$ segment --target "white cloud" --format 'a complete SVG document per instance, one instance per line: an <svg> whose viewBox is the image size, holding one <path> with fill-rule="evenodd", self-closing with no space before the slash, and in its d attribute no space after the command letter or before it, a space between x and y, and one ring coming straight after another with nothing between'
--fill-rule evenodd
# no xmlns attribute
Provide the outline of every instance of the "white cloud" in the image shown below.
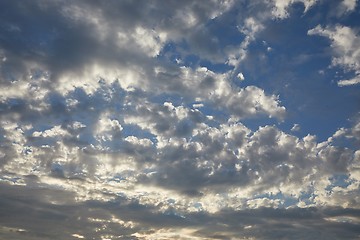
<svg viewBox="0 0 360 240"><path fill-rule="evenodd" d="M338 81L338 85L341 87L343 86L347 86L356 85L360 83L360 77L356 77L348 80L342 80Z"/></svg>
<svg viewBox="0 0 360 240"><path fill-rule="evenodd" d="M357 0L343 0L340 4L338 8L338 15L346 14L347 13L351 12L355 10L357 4Z"/></svg>
<svg viewBox="0 0 360 240"><path fill-rule="evenodd" d="M136 27L135 30L134 34L132 36L137 44L151 57L155 57L155 56L159 55L161 49L166 41L166 32L162 32L158 34L155 32L157 31L145 29L141 27Z"/></svg>
<svg viewBox="0 0 360 240"><path fill-rule="evenodd" d="M288 8L293 4L299 2L304 4L305 8L304 12L306 13L310 8L318 2L318 0L272 0L274 7L272 11L273 16L281 19L289 17L289 15Z"/></svg>
<svg viewBox="0 0 360 240"><path fill-rule="evenodd" d="M146 139L140 139L134 136L129 136L124 139L124 140L132 144L137 145L144 147L148 147L152 145L154 143L150 140L145 138Z"/></svg>
<svg viewBox="0 0 360 240"><path fill-rule="evenodd" d="M114 138L118 137L123 129L123 128L117 119L112 119L108 116L108 112L99 117L94 134L96 138L100 141L110 141L115 140Z"/></svg>
<svg viewBox="0 0 360 240"><path fill-rule="evenodd" d="M285 115L285 107L281 106L277 96L272 95L268 95L261 89L255 86L248 86L245 88L238 88L231 86L228 80L226 79L228 76L224 74L217 74L205 68L199 68L194 71L188 68L182 68L182 78L184 83L190 91L198 90L194 94L204 100L209 99L220 108L228 109L231 114L239 118L244 118L261 114L265 114L279 119L283 119Z"/></svg>
<svg viewBox="0 0 360 240"><path fill-rule="evenodd" d="M79 234L72 234L73 237L81 239L84 239L85 237Z"/></svg>
<svg viewBox="0 0 360 240"><path fill-rule="evenodd" d="M300 125L298 124L294 124L292 128L291 127L291 131L296 132L296 131L300 131Z"/></svg>
<svg viewBox="0 0 360 240"><path fill-rule="evenodd" d="M342 67L346 71L353 71L355 75L352 79L345 79L338 81L338 86L348 86L358 84L360 81L360 38L357 34L352 28L345 26L337 25L334 27L326 27L324 28L319 25L314 28L308 31L308 35L318 35L322 36L327 37L331 40L331 46L333 50L332 66L338 66Z"/></svg>
<svg viewBox="0 0 360 240"><path fill-rule="evenodd" d="M254 41L257 33L261 32L264 28L262 21L264 19L259 19L252 17L247 17L241 24L241 26L238 26L238 30L245 35L244 39L241 43L236 49L232 49L228 54L228 58L227 63L228 64L235 67L234 72L236 72L239 67L240 64L246 59L247 55L247 49L250 44L250 43Z"/></svg>
<svg viewBox="0 0 360 240"><path fill-rule="evenodd" d="M62 126L55 126L50 129L48 129L42 132L37 131L33 132L32 136L35 137L49 137L53 138L56 137L60 137L60 138L64 137L68 135L68 132L65 130L60 127Z"/></svg>
<svg viewBox="0 0 360 240"><path fill-rule="evenodd" d="M70 127L75 130L85 128L86 126L86 125L78 121L73 121L75 122L71 123Z"/></svg>
<svg viewBox="0 0 360 240"><path fill-rule="evenodd" d="M245 78L243 74L243 73L240 72L237 76L241 82L242 81L246 79Z"/></svg>

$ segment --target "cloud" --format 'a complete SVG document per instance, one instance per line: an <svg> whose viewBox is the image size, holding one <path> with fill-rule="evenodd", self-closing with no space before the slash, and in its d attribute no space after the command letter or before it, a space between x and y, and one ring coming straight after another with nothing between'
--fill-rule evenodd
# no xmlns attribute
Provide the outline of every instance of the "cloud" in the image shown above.
<svg viewBox="0 0 360 240"><path fill-rule="evenodd" d="M192 28L194 24L198 25L207 20L219 16L231 6L231 1L218 2L213 1L208 4L202 4L189 1L189 4L180 4L173 2L166 3L163 9L151 7L151 4L145 4L141 2L133 3L117 3L105 4L94 1L90 3L83 1L66 5L59 1L51 3L45 3L41 0L31 4L4 3L3 7L18 18L13 18L8 14L2 16L3 25L2 30L5 34L0 43L5 61L6 74L16 78L25 72L35 68L45 68L51 71L51 79L58 80L71 73L84 71L89 71L88 66L94 65L130 65L138 60L138 56L144 53L151 58L157 55L168 39L174 41L188 30ZM37 24L36 29L27 27L31 23ZM194 19L192 24L185 24L189 19ZM26 36L29 40L26 44L22 44ZM142 11L138 10L141 5Z"/></svg>
<svg viewBox="0 0 360 240"><path fill-rule="evenodd" d="M201 213L192 213L186 214L181 217L171 212L159 212L154 208L119 197L115 202L107 203L92 201L76 204L69 202L59 205L49 203L46 197L51 196L66 199L70 195L58 190L32 189L37 193L25 201L18 197L28 196L28 189L23 187L12 189L7 186L2 185L2 194L6 193L6 197L1 200L2 211L4 215L13 215L7 219L6 225L1 228L1 235L7 238L28 239L70 238L74 237L95 238L132 238L139 239L152 237L169 239L175 237L181 239L194 239L215 238L229 239L234 238L279 239L279 237L297 239L311 239L315 236L324 236L330 239L342 238L347 239L352 239L358 236L357 220L359 216L359 210L348 208L293 208L285 209L263 208L234 211L225 210L215 214ZM8 209L18 209L15 215Z"/></svg>
<svg viewBox="0 0 360 240"><path fill-rule="evenodd" d="M339 14L343 13L347 13L351 12L355 10L357 4L357 0L343 0L340 4L339 9L338 7L339 11Z"/></svg>
<svg viewBox="0 0 360 240"><path fill-rule="evenodd" d="M330 176L335 173L346 174L352 157L350 150L344 150L325 144L317 144L311 136L301 139L285 133L273 126L264 126L255 131L250 130L242 124L234 122L236 118L224 123L220 118L209 118L199 110L180 105L176 106L168 101L161 104L152 101L145 95L140 98L139 93L122 91L122 98L109 98L119 86L104 86L92 95L82 96L83 92L74 92L64 97L79 101L68 109L62 119L57 118L57 107L34 126L4 124L3 130L10 144L4 150L4 158L11 162L4 166L9 175L18 176L17 183L25 181L23 176L33 174L40 177L39 181L50 184L49 186L60 185L64 189L78 193L78 198L95 199L104 197L102 191L92 195L86 194L93 191L94 183L83 184L80 190L75 180L67 183L67 179L75 179L99 182L107 192L115 191L113 183L124 181L126 188L151 185L159 191L158 187L177 192L181 195L197 197L205 201L223 186L241 186L245 198L255 194L266 194L280 191L284 194L294 194L299 196L311 186L311 182L326 174ZM244 98L240 91L239 99L246 105L252 106L252 91L263 93L260 89L248 87L244 91L249 91ZM44 123L54 126L35 130ZM204 208L209 209L215 208L210 201ZM153 200L152 191L144 195ZM319 191L325 191L326 186L319 186ZM251 116L252 112L244 112L244 116ZM123 189L127 194L134 195L130 191ZM266 106L266 97L264 102L258 104ZM309 181L304 182L305 176Z"/></svg>
<svg viewBox="0 0 360 240"><path fill-rule="evenodd" d="M283 102L283 86L274 86L275 71L257 80L247 68L253 53L272 61L271 55L278 52L283 42L268 51L267 34L261 34L271 24L286 23L291 5L297 2L304 4L306 13L318 1L254 1L250 3L230 1L135 1L78 1L39 1L31 2L0 2L0 99L0 189L1 197L0 237L12 239L152 239L235 239L289 239L338 238L343 235L349 239L358 237L359 181L359 152L354 146L360 138L358 121L351 127L341 126L324 141L309 132L307 120L294 118L288 111L289 100ZM334 51L333 64L358 73L357 36L353 28L337 25L333 27L316 27L307 33L329 37ZM343 79L338 85L350 84ZM261 71L262 66L256 64L255 69ZM289 132L292 122L297 122Z"/></svg>
<svg viewBox="0 0 360 240"><path fill-rule="evenodd" d="M308 31L308 35L318 35L326 37L330 39L333 51L332 66L338 66L342 67L345 71L349 71L353 72L355 76L349 79L343 79L338 81L338 86L349 86L357 84L360 82L359 73L360 75L360 54L358 50L360 45L360 39L357 34L352 28L345 26L337 25L333 27L326 27L324 28L319 25L314 28Z"/></svg>
<svg viewBox="0 0 360 240"><path fill-rule="evenodd" d="M298 124L294 124L292 128L291 127L291 131L296 132L296 131L300 131L300 125Z"/></svg>
<svg viewBox="0 0 360 240"><path fill-rule="evenodd" d="M274 6L272 11L272 15L277 18L279 18L281 19L289 17L289 14L288 9L290 6L291 5L298 2L303 4L305 6L304 13L305 13L314 5L319 1L316 0L273 0L272 2Z"/></svg>
<svg viewBox="0 0 360 240"><path fill-rule="evenodd" d="M246 79L245 78L243 74L244 73L239 73L237 76L241 82L242 81Z"/></svg>

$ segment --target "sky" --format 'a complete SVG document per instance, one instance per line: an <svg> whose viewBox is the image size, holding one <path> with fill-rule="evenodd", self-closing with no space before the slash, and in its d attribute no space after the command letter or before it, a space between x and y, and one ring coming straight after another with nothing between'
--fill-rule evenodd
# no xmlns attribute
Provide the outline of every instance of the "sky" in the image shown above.
<svg viewBox="0 0 360 240"><path fill-rule="evenodd" d="M360 239L360 3L356 0L210 0L206 1L184 0L117 1L81 0L0 0L0 239L38 240L83 239L205 240L218 239L240 240L303 239Z"/></svg>

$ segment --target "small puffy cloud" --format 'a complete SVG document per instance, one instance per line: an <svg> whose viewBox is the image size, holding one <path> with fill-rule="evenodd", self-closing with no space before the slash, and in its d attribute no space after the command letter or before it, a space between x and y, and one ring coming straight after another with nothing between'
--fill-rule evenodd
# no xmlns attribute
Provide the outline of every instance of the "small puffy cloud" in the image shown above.
<svg viewBox="0 0 360 240"><path fill-rule="evenodd" d="M292 128L291 127L291 131L295 132L300 131L300 125L298 124L294 124Z"/></svg>
<svg viewBox="0 0 360 240"><path fill-rule="evenodd" d="M119 138L123 129L123 128L117 119L112 118L108 112L105 112L100 115L98 120L94 129L94 134L95 138L99 141L112 141L116 139L114 138Z"/></svg>
<svg viewBox="0 0 360 240"><path fill-rule="evenodd" d="M134 136L129 136L124 139L124 140L132 144L136 145L140 145L146 147L150 146L154 143L151 140L147 139L140 139Z"/></svg>
<svg viewBox="0 0 360 240"><path fill-rule="evenodd" d="M86 238L82 235L78 234L73 234L70 236L77 238L82 239Z"/></svg>
<svg viewBox="0 0 360 240"><path fill-rule="evenodd" d="M70 124L72 125L68 125L73 129L76 130L81 129L86 127L86 125L78 121L74 121L74 122Z"/></svg>
<svg viewBox="0 0 360 240"><path fill-rule="evenodd" d="M42 132L37 131L33 132L32 136L35 137L59 137L61 138L69 134L68 133L66 130L65 130L60 127L62 126L54 126L53 128L46 130Z"/></svg>
<svg viewBox="0 0 360 240"><path fill-rule="evenodd" d="M240 72L237 76L240 81L246 80L245 79L245 78L243 74L243 73Z"/></svg>

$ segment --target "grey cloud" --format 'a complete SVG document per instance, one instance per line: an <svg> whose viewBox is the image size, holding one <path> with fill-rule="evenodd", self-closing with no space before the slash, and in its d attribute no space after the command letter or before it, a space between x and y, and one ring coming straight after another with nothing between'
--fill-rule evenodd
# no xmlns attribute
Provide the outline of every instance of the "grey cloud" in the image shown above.
<svg viewBox="0 0 360 240"><path fill-rule="evenodd" d="M161 212L156 208L141 204L137 202L119 197L116 201L110 202L90 201L82 203L75 203L71 201L71 194L59 190L35 189L30 190L23 187L12 187L2 184L1 193L7 197L1 199L2 214L0 220L3 226L0 235L5 238L28 239L71 239L72 234L77 234L89 239L97 239L107 235L119 239L142 239L135 236L141 233L149 236L160 237L157 233L172 231L179 232L179 237L182 237L180 229L191 229L194 237L216 239L230 239L237 237L263 239L311 239L315 236L319 239L356 239L360 234L357 220L360 214L358 210L349 208L298 208L280 209L264 208L235 211L224 210L215 214L201 213L191 213L180 216L172 212ZM55 200L59 203L51 203Z"/></svg>
<svg viewBox="0 0 360 240"><path fill-rule="evenodd" d="M20 76L26 73L29 63L37 64L33 67L45 67L50 70L53 79L67 72L82 71L87 64L98 62L105 64L115 63L125 65L129 62L133 64L144 58L132 43L119 48L116 42L118 30L126 33L127 37L133 33L138 26L163 29L170 32L176 30L174 34L179 36L190 28L180 22L188 20L181 14L192 14L197 23L206 21L214 11L214 6L219 5L215 2L204 4L191 1L179 3L175 1L170 1L166 3L161 3L162 7L158 8L159 4L140 1L134 2L123 1L119 2L112 1L105 3L98 1L80 1L64 4L60 1L47 2L41 1L36 1L32 3L5 1L0 8L7 12L2 15L2 37L0 43L1 48L7 60L2 66L3 76ZM126 50L130 47L131 51Z"/></svg>

